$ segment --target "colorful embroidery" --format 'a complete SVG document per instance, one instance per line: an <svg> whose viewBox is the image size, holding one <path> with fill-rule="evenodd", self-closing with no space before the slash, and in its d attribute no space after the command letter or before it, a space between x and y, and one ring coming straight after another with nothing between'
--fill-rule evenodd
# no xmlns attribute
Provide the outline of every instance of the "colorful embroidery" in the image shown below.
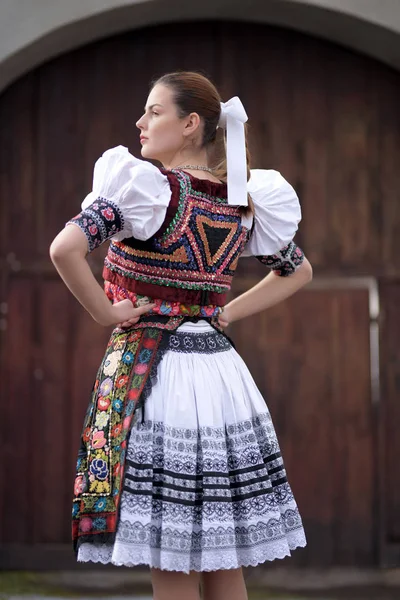
<svg viewBox="0 0 400 600"><path fill-rule="evenodd" d="M292 241L278 252L273 255L255 257L262 263L274 271L277 275L285 277L293 274L296 270L304 261L304 252Z"/></svg>
<svg viewBox="0 0 400 600"><path fill-rule="evenodd" d="M176 332L170 335L169 340L168 350L173 352L188 353L195 352L199 354L213 354L229 350L233 347L228 338L224 335L215 331L211 331L204 333L186 332Z"/></svg>
<svg viewBox="0 0 400 600"><path fill-rule="evenodd" d="M88 241L88 247L89 253L115 234L123 230L124 226L124 220L122 212L116 204L103 198L99 197L87 208L69 221L67 224L73 224L78 225L85 234Z"/></svg>
<svg viewBox="0 0 400 600"><path fill-rule="evenodd" d="M136 306L140 306L147 302L155 303L155 307L152 309L151 314L167 316L188 316L193 317L200 316L209 318L218 316L223 311L221 307L213 305L190 305L178 302L170 302L160 299L154 299L150 297L140 295L130 291L125 288L106 281L104 285L105 292L108 298L114 303L128 298Z"/></svg>
<svg viewBox="0 0 400 600"><path fill-rule="evenodd" d="M124 469L127 434L131 426L132 419L138 407L143 405L146 396L143 392L157 357L164 331L157 327L147 327L127 330L115 329L108 344L104 358L98 371L89 407L84 422L80 449L77 462L77 471L74 488L73 515L73 537L75 545L78 539L91 539L115 532L118 506ZM174 327L181 323L182 319Z"/></svg>
<svg viewBox="0 0 400 600"><path fill-rule="evenodd" d="M186 205L186 201L188 197L194 200L198 200L205 203L216 203L218 212L227 210L225 213L226 215L233 214L237 216L238 212L237 208L230 207L227 203L227 198L219 198L214 196L210 196L202 192L198 192L193 188L190 177L183 171L177 170L171 171L176 175L179 185L179 199L177 211L174 217L161 238L163 244L167 244L177 240L180 232L184 230L188 223L188 214Z"/></svg>
<svg viewBox="0 0 400 600"><path fill-rule="evenodd" d="M247 240L248 231L242 224L241 214L237 207L229 206L226 200L195 191L187 174L178 171L174 172L179 184L179 192L174 187L173 194L180 193L175 215L164 233L145 242L141 242L132 238L121 241L112 241L106 259L103 273L104 279L138 293L148 294L140 284L160 286L160 298L165 298L165 288L177 289L176 300L180 297L178 290L192 290L196 292L211 292L218 295L224 295L229 291L239 255L240 255Z"/></svg>

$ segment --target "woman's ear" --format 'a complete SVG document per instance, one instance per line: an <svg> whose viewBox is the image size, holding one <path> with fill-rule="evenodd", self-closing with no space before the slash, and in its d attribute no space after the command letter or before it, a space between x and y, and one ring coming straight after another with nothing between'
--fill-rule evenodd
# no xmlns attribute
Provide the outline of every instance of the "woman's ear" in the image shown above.
<svg viewBox="0 0 400 600"><path fill-rule="evenodd" d="M199 113L190 113L186 119L187 119L185 127L183 133L184 136L190 136L194 134L199 128L201 124L201 120L199 115L197 114Z"/></svg>

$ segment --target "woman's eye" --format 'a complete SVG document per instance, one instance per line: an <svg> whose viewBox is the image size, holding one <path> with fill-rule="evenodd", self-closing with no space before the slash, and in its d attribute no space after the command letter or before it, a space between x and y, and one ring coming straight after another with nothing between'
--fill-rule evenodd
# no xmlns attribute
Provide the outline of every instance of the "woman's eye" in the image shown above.
<svg viewBox="0 0 400 600"><path fill-rule="evenodd" d="M159 113L155 111L152 111L153 116L154 115L158 115Z"/></svg>

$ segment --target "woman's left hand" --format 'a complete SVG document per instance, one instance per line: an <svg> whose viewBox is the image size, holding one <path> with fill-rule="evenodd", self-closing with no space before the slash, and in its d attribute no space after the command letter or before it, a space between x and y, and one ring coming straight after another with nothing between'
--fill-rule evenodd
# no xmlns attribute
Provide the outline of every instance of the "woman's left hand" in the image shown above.
<svg viewBox="0 0 400 600"><path fill-rule="evenodd" d="M219 325L224 328L225 328L230 324L229 317L229 311L226 306L225 306L220 314L218 318Z"/></svg>

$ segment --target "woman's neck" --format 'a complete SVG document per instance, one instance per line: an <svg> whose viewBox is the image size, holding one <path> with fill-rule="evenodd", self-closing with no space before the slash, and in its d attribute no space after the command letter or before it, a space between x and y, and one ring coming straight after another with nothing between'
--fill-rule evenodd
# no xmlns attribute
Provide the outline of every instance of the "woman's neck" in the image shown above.
<svg viewBox="0 0 400 600"><path fill-rule="evenodd" d="M198 166L208 166L208 162L207 153L205 149L200 151L191 153L187 152L183 153L178 153L173 157L169 160L162 163L165 168L169 170L187 165Z"/></svg>

